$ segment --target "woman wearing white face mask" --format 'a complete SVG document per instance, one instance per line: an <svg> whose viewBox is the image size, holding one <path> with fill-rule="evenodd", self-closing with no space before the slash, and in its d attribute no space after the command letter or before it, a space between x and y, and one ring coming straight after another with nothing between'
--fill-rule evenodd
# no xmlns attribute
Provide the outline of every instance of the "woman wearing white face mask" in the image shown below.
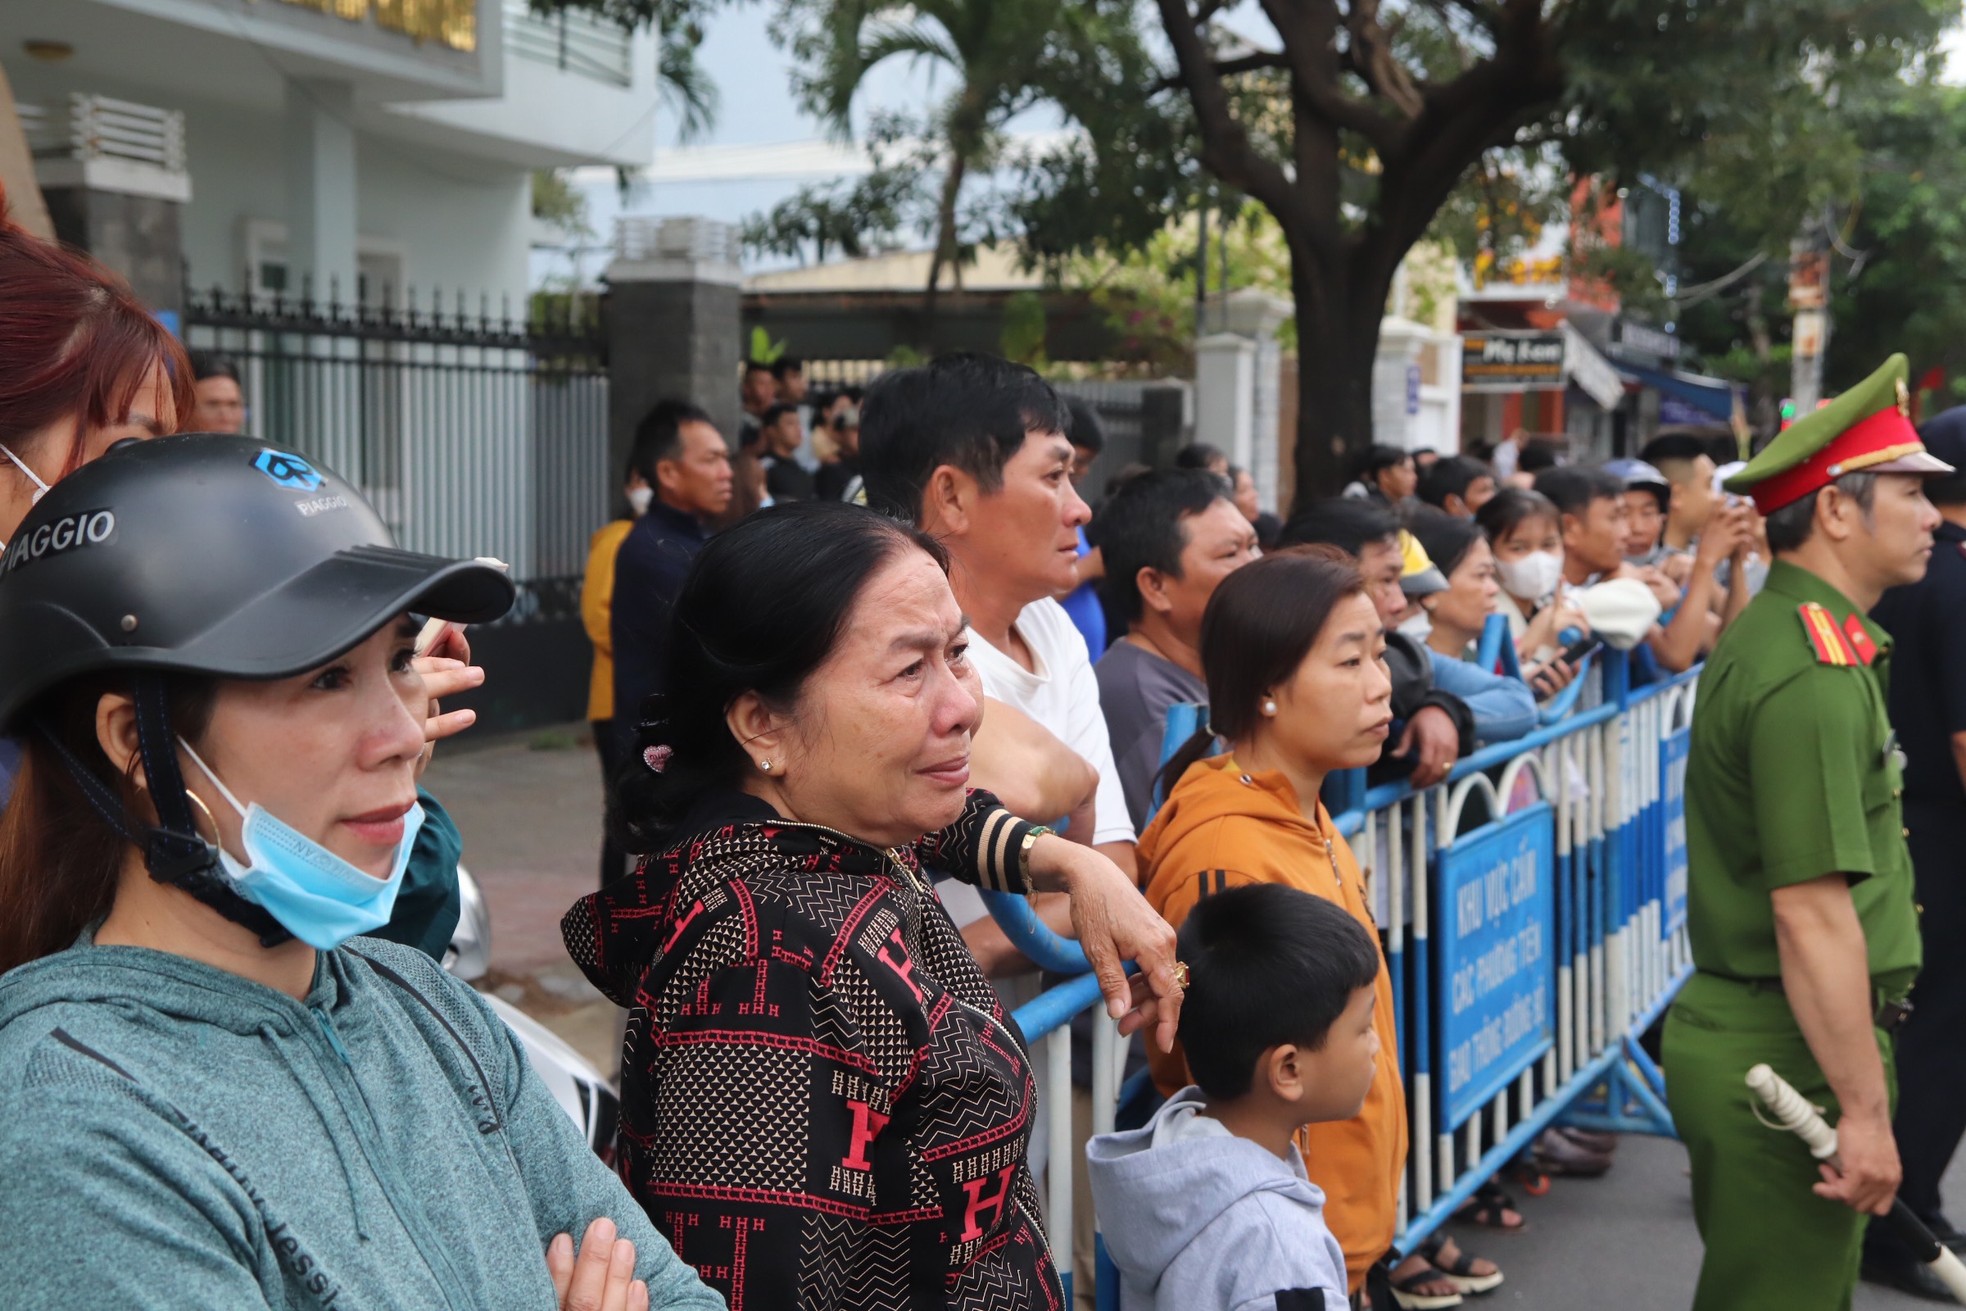
<svg viewBox="0 0 1966 1311"><path fill-rule="evenodd" d="M1478 511L1475 519L1489 540L1502 593L1495 608L1508 619L1519 657L1526 662L1547 663L1558 648L1561 634L1570 629L1590 630L1581 612L1562 597L1563 549L1558 512L1548 499L1533 491L1506 487Z"/></svg>
<svg viewBox="0 0 1966 1311"><path fill-rule="evenodd" d="M0 835L0 1178L0 1224L10 1236L0 1304L31 1309L74 1302L74 1235L88 1234L90 1302L197 1306L586 1307L722 1307L675 1257L543 1088L497 1016L420 951L360 935L386 923L422 816L415 790L426 694L413 662L414 610L460 623L489 621L510 606L512 584L493 567L401 552L358 492L327 471L247 438L193 435L120 448L60 482L25 520L0 580L0 726L26 736L25 761ZM199 560L199 569L150 567L158 560Z"/></svg>
<svg viewBox="0 0 1966 1311"><path fill-rule="evenodd" d="M196 406L188 360L174 337L137 301L125 282L86 256L40 239L9 221L4 192L0 192L0 550L13 540L23 519L53 484L126 437L147 437L174 431ZM19 742L0 736L0 804L4 806L19 759Z"/></svg>
<svg viewBox="0 0 1966 1311"><path fill-rule="evenodd" d="M646 513L654 497L656 482L656 445L638 440L630 454L621 488L625 510L592 534L580 595L581 618L593 649L587 714L605 782L616 774L620 754L615 719L612 620L616 560L622 544L638 519ZM600 862L601 887L627 873L627 853L608 835L604 834Z"/></svg>
<svg viewBox="0 0 1966 1311"><path fill-rule="evenodd" d="M172 433L196 408L190 366L183 348L132 294L125 282L84 255L39 239L11 222L0 191L0 543L11 542L25 516L50 486L123 439Z"/></svg>

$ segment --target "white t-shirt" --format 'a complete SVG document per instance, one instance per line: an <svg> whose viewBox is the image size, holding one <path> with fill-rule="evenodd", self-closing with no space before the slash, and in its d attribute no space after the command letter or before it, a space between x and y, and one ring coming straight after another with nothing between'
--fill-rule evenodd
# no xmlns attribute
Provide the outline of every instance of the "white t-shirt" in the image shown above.
<svg viewBox="0 0 1966 1311"><path fill-rule="evenodd" d="M1064 609L1055 600L1043 599L1024 607L1014 626L1032 654L1035 670L1028 670L972 632L969 656L979 670L986 694L1027 714L1089 762L1098 773L1094 843L1133 842L1135 837L1100 704L1098 686L1086 644Z"/></svg>

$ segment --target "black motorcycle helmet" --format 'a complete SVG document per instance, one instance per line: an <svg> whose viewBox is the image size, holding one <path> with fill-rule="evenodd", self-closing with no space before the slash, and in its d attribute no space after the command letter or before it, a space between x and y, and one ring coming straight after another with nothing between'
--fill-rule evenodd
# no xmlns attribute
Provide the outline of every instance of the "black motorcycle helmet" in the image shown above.
<svg viewBox="0 0 1966 1311"><path fill-rule="evenodd" d="M329 470L249 437L191 434L123 444L57 483L32 510L0 556L0 732L38 731L29 714L37 698L76 676L127 669L135 691L143 762L161 825L148 829L125 812L119 798L79 761L68 759L69 768L102 817L144 848L152 876L182 887L271 942L288 936L261 908L240 898L213 868L214 854L195 833L165 706L165 674L176 673L267 681L297 675L345 653L406 611L464 623L484 623L505 613L514 599L514 584L497 566L403 551L361 494Z"/></svg>

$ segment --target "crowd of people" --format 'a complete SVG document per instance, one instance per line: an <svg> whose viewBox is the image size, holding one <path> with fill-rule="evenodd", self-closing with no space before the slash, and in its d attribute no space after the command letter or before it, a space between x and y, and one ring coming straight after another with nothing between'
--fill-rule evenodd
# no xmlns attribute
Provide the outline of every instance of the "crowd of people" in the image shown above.
<svg viewBox="0 0 1966 1311"><path fill-rule="evenodd" d="M1380 910L1323 796L1341 772L1431 787L1484 745L1521 739L1559 711L1599 650L1629 651L1633 679L1750 663L1778 620L1758 590L1826 606L1835 588L1797 581L1807 567L1876 602L1930 509L1917 480L1951 468L1904 443L1866 448L1862 489L1809 462L1868 413L1869 392L1743 469L1732 433L1666 432L1628 461L1588 465L1532 442L1467 456L1370 447L1344 494L1266 514L1250 474L1198 443L1161 470L1130 465L1085 499L1105 441L1097 415L1023 366L963 353L817 395L795 359L745 367L738 434L687 398L657 404L638 426L619 487L623 514L593 536L581 610L594 650L588 714L609 791L599 882L561 921L568 955L627 1014L614 1170L586 1149L493 1011L438 964L456 916L458 833L420 779L435 747L471 722L441 702L483 682L463 629L504 613L514 585L495 565L402 552L360 493L329 470L251 436L236 366L187 354L111 274L5 224L0 217L0 901L0 1225L10 1236L0 1300L26 1308L68 1303L84 1280L109 1305L357 1305L601 1308L1062 1307L1054 1244L1071 1244L1078 1305L1090 1306L1096 1218L1132 1308L1450 1307L1500 1286L1504 1272L1446 1235L1396 1251L1409 1124ZM1152 1088L1097 1138L1084 1085L1068 1122L1048 1122L1013 1003L1041 981L978 891L1024 894L1042 922L1079 943ZM1751 1201L1716 1102L1692 1113L1700 1217ZM1679 1012L1667 1046L1699 1108L1736 998L1709 986L1710 1028ZM1052 1134L1089 1162L1072 1234L1046 1228L1037 1176ZM1535 1168L1601 1174L1613 1142L1555 1129L1537 1141ZM1842 614L1816 645L1822 664L1873 665L1881 634ZM1821 1194L1873 1212L1888 1174L1873 1141L1852 1139L1866 1172ZM1521 1228L1513 1199L1491 1182L1461 1212L1475 1226ZM1709 921L1695 852L1695 956L1722 954ZM1916 965L1917 929L1892 919L1893 969ZM1172 709L1206 707L1191 738L1168 742ZM1888 889L1908 862L1846 865ZM1853 544L1888 495L1877 547ZM1079 1033L1073 1082L1089 1086L1089 1042ZM1966 1126L1928 1128L1946 1156Z"/></svg>

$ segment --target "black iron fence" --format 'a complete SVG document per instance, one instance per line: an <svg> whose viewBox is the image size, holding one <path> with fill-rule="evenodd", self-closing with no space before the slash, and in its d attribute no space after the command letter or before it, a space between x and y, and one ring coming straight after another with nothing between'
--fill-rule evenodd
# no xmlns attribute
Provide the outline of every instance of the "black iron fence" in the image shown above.
<svg viewBox="0 0 1966 1311"><path fill-rule="evenodd" d="M589 647L577 614L589 538L612 514L620 476L609 460L606 349L594 307L560 304L550 317L493 314L488 300L395 298L386 292L376 304L342 304L270 294L232 295L217 290L186 295L185 336L190 348L228 356L245 395L248 433L322 462L362 489L406 548L447 555L495 557L510 563L520 594L510 615L473 635L474 657L489 670L485 687L456 701L476 709L483 728L511 729L578 719L585 714Z"/></svg>
<svg viewBox="0 0 1966 1311"><path fill-rule="evenodd" d="M245 394L248 432L326 464L363 490L406 548L440 554L494 556L510 563L525 595L509 622L573 613L589 535L609 517L618 477L608 463L606 350L598 323L568 308L552 322L492 313L487 299L418 302L413 295L394 305L335 304L272 294L234 295L215 290L188 294L184 321L188 346L229 357Z"/></svg>

